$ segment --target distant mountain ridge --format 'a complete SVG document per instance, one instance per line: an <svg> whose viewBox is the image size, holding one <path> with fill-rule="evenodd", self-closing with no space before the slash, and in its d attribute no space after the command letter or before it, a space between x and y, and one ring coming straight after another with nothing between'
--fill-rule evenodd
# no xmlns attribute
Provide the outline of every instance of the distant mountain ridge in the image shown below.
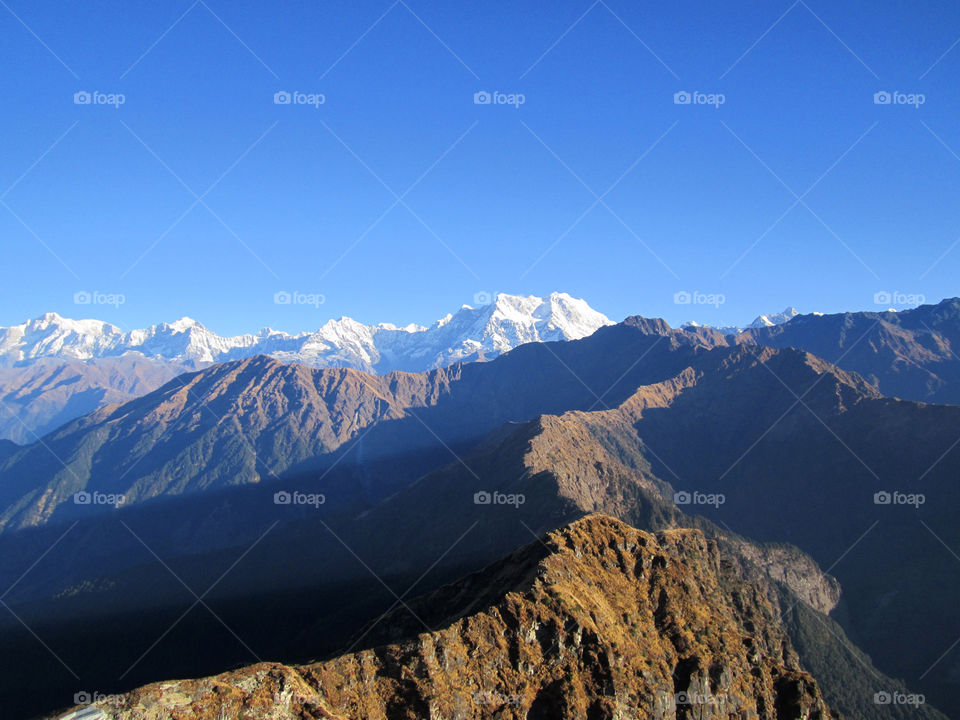
<svg viewBox="0 0 960 720"><path fill-rule="evenodd" d="M681 327L686 328L706 328L715 330L726 335L737 335L749 329L769 327L785 324L801 313L793 306L788 306L785 310L779 313L762 314L758 316L746 327L734 326L716 326L706 325L693 321L689 321L682 324ZM815 315L820 315L820 313L812 313Z"/></svg>
<svg viewBox="0 0 960 720"><path fill-rule="evenodd" d="M728 339L735 344L750 343L777 348L790 347L800 348L860 374L879 389L884 395L925 402L960 404L960 298L947 298L936 304L921 305L911 310L801 315L784 324L753 328Z"/></svg>
<svg viewBox="0 0 960 720"><path fill-rule="evenodd" d="M40 359L25 367L0 367L0 439L26 445L72 420L112 403L120 403L148 393L174 377L191 369L190 365L172 361L160 361L134 355L123 357L68 361L46 358Z"/></svg>
<svg viewBox="0 0 960 720"><path fill-rule="evenodd" d="M317 368L351 368L381 375L394 370L420 372L462 362L490 360L524 343L582 339L612 322L585 302L560 292L541 298L498 294L490 304L477 308L464 307L427 328L418 326L364 325L350 319L331 320L315 332L292 335L271 330L223 339L190 318L127 333L101 320L67 320L52 313L14 327L0 328L0 438L25 444L107 404L129 400L156 389L176 375L223 361L244 359L260 354ZM960 299L954 298L904 311L798 314L795 308L758 316L749 327L712 327L692 322L681 327L706 345L749 344L801 348L863 375L884 394L928 402L960 404ZM626 322L660 323L649 332L666 335L672 329L664 321L634 318Z"/></svg>
<svg viewBox="0 0 960 720"><path fill-rule="evenodd" d="M557 292L544 297L497 294L490 304L474 308L467 305L426 327L415 325L400 327L387 323L366 325L349 318L331 319L315 331L292 334L265 328L256 333L223 338L189 317L127 332L109 323L90 319L74 320L50 313L18 325L0 329L0 367L24 366L46 357L67 361L101 359L137 354L149 358L201 366L209 363L241 359L264 354L285 362L295 362L314 367L350 367L368 372L425 371L457 362L491 358L526 342L579 339L612 322L581 299Z"/></svg>

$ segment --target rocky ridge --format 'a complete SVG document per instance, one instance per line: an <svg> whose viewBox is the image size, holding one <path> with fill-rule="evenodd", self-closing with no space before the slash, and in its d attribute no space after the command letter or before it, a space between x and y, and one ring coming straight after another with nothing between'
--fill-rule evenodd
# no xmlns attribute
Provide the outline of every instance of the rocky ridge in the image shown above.
<svg viewBox="0 0 960 720"><path fill-rule="evenodd" d="M560 529L480 572L411 604L411 612L435 628L386 645L375 645L316 664L293 666L264 663L206 679L160 682L95 704L111 720L212 720L226 717L253 720L312 718L387 720L423 718L489 718L540 720L648 718L652 720L742 718L828 720L833 717L812 677L802 669L778 618L775 597L769 589L743 581L715 545L696 530L673 530L655 535L634 529L612 518L593 515ZM477 589L485 590L483 603L477 603ZM396 627L388 616L383 625Z"/></svg>

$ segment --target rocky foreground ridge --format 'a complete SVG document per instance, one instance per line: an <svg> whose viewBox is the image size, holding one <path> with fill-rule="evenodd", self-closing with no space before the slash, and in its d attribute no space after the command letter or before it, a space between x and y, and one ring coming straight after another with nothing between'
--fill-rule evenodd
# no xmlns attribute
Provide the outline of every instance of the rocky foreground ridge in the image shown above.
<svg viewBox="0 0 960 720"><path fill-rule="evenodd" d="M95 706L111 720L168 720L326 718L334 719L497 718L526 720L732 718L827 720L832 717L813 678L802 669L780 621L771 586L746 582L729 559L698 530L671 530L653 535L604 515L591 515L549 534L483 570L394 611L355 639L358 651L313 664L298 666L264 663L203 679L162 682L99 701ZM403 640L389 638L413 629Z"/></svg>

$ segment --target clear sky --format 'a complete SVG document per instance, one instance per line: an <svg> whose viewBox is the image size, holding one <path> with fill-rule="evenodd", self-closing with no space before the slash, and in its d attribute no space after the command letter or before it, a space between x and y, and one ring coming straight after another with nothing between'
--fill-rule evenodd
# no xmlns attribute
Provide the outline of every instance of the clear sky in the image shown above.
<svg viewBox="0 0 960 720"><path fill-rule="evenodd" d="M52 310L67 316L101 318L129 328L190 315L224 335L268 326L293 331L315 328L330 317L348 315L365 322L427 323L484 293L546 294L557 289L583 298L616 320L633 313L716 324L740 323L790 304L804 310L876 309L875 292L925 296L929 302L957 294L960 227L960 4L946 0L669 2L608 0L504 2L178 0L172 2L4 0L0 4L0 264L0 325L13 324ZM323 296L323 304L275 304L278 290ZM673 296L685 290L704 304L677 305ZM94 305L77 305L75 293L95 291ZM281 91L303 93L289 104L274 103ZM481 91L503 93L489 104L474 103ZM674 103L680 91L703 93L688 104ZM875 92L903 93L876 105Z"/></svg>

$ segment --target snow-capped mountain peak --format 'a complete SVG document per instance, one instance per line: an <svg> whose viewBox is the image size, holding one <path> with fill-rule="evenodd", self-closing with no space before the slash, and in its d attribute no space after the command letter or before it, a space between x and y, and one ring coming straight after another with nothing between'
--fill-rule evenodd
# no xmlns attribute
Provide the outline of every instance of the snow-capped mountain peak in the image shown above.
<svg viewBox="0 0 960 720"><path fill-rule="evenodd" d="M800 314L794 307L790 306L780 313L766 314L759 315L748 327L753 328L769 327L786 323L794 317Z"/></svg>
<svg viewBox="0 0 960 720"><path fill-rule="evenodd" d="M315 331L292 334L265 328L255 333L231 337L219 336L191 317L126 332L106 322L91 319L73 320L52 312L18 325L0 329L0 367L30 364L41 359L82 360L120 356L134 353L159 360L198 365L265 354L287 362L299 362L317 367L352 367L374 372L426 370L465 360L489 359L526 342L579 339L612 322L607 317L591 308L586 302L561 292L544 297L498 294L489 305L474 308L467 305L427 327L411 324L401 327L388 323L366 325L348 317L330 320Z"/></svg>
<svg viewBox="0 0 960 720"><path fill-rule="evenodd" d="M184 332L192 328L205 329L202 324L191 318L185 316L174 322L169 324L169 327L176 332Z"/></svg>

